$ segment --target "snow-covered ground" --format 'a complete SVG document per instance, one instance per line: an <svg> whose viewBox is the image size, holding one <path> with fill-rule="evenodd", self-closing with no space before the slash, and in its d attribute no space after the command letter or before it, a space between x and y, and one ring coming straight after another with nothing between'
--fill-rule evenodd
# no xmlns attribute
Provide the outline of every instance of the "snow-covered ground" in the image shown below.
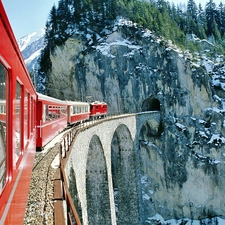
<svg viewBox="0 0 225 225"><path fill-rule="evenodd" d="M200 221L201 220L193 220L186 218L185 218L178 220L172 219L168 220L164 220L162 216L158 214L155 215L147 220L146 223L152 224L153 221L157 223L155 224L166 225L184 225L182 224L189 225L225 225L225 219L219 218L221 217L217 217L209 219L204 219Z"/></svg>

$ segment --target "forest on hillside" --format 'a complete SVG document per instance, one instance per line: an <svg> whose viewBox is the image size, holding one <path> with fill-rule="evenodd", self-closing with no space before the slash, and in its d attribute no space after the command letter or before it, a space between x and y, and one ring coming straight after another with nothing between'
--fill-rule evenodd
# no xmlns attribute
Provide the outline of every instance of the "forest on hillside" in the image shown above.
<svg viewBox="0 0 225 225"><path fill-rule="evenodd" d="M105 27L112 28L117 17L121 17L126 18L136 23L141 27L149 29L157 36L162 36L164 39L169 40L183 49L188 49L192 51L201 51L196 44L186 41L187 34L195 34L197 38L209 40L215 47L214 52L218 54L225 54L225 4L216 5L213 0L209 0L205 6L196 4L194 0L188 0L184 8L164 0L147 0L143 1L139 0L59 0L57 8L54 4L49 14L49 17L46 23L45 44L45 49L41 52L39 74L43 74L51 68L51 62L49 58L50 52L52 52L57 45L61 45L77 31L87 33L88 29L96 32L96 40L98 35Z"/></svg>

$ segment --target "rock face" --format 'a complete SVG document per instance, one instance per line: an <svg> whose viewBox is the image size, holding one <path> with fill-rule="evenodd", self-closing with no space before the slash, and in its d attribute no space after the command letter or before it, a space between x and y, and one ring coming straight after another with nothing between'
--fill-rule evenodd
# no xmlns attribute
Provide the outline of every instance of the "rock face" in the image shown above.
<svg viewBox="0 0 225 225"><path fill-rule="evenodd" d="M202 219L208 217L225 216L225 198L224 194L225 178L225 151L224 146L225 138L224 111L222 107L224 93L223 86L223 74L222 70L210 78L205 66L192 63L189 55L171 47L169 43L155 37L151 32L141 30L133 26L117 26L117 27L105 37L98 40L96 45L92 43L92 35L84 37L79 34L67 40L64 46L57 47L51 57L52 69L48 76L49 85L53 87L51 91L52 96L63 99L85 101L86 97L107 102L109 106L109 113L122 113L155 110L161 111L161 120L147 122L139 136L140 144L137 156L140 167L142 202L140 209L143 224L150 224L146 221L154 221L154 215L159 214L165 219L180 218Z"/></svg>

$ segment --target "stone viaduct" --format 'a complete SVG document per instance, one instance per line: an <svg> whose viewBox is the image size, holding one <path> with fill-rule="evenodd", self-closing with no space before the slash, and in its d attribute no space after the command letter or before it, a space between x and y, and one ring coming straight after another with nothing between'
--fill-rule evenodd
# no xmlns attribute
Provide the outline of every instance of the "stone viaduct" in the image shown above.
<svg viewBox="0 0 225 225"><path fill-rule="evenodd" d="M141 133L143 128L146 124L153 129L159 129L160 123L160 111L151 111L135 114L125 115L115 118L104 120L96 125L85 129L77 135L71 152L65 167L69 188L83 225L89 225L94 224L98 225L117 224L124 224L135 225L140 224L141 216L140 204L143 197L141 192L139 171L140 171L139 159L140 151Z"/></svg>

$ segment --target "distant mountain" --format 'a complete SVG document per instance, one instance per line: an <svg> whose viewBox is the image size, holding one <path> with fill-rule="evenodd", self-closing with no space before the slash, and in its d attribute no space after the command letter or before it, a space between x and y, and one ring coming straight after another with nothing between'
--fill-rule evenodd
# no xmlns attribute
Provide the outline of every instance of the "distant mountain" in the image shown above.
<svg viewBox="0 0 225 225"><path fill-rule="evenodd" d="M44 46L44 39L45 29L41 29L41 30L34 32L17 40L20 50L21 51L26 64L29 72L33 71L35 68L37 64L37 61L39 57Z"/></svg>

